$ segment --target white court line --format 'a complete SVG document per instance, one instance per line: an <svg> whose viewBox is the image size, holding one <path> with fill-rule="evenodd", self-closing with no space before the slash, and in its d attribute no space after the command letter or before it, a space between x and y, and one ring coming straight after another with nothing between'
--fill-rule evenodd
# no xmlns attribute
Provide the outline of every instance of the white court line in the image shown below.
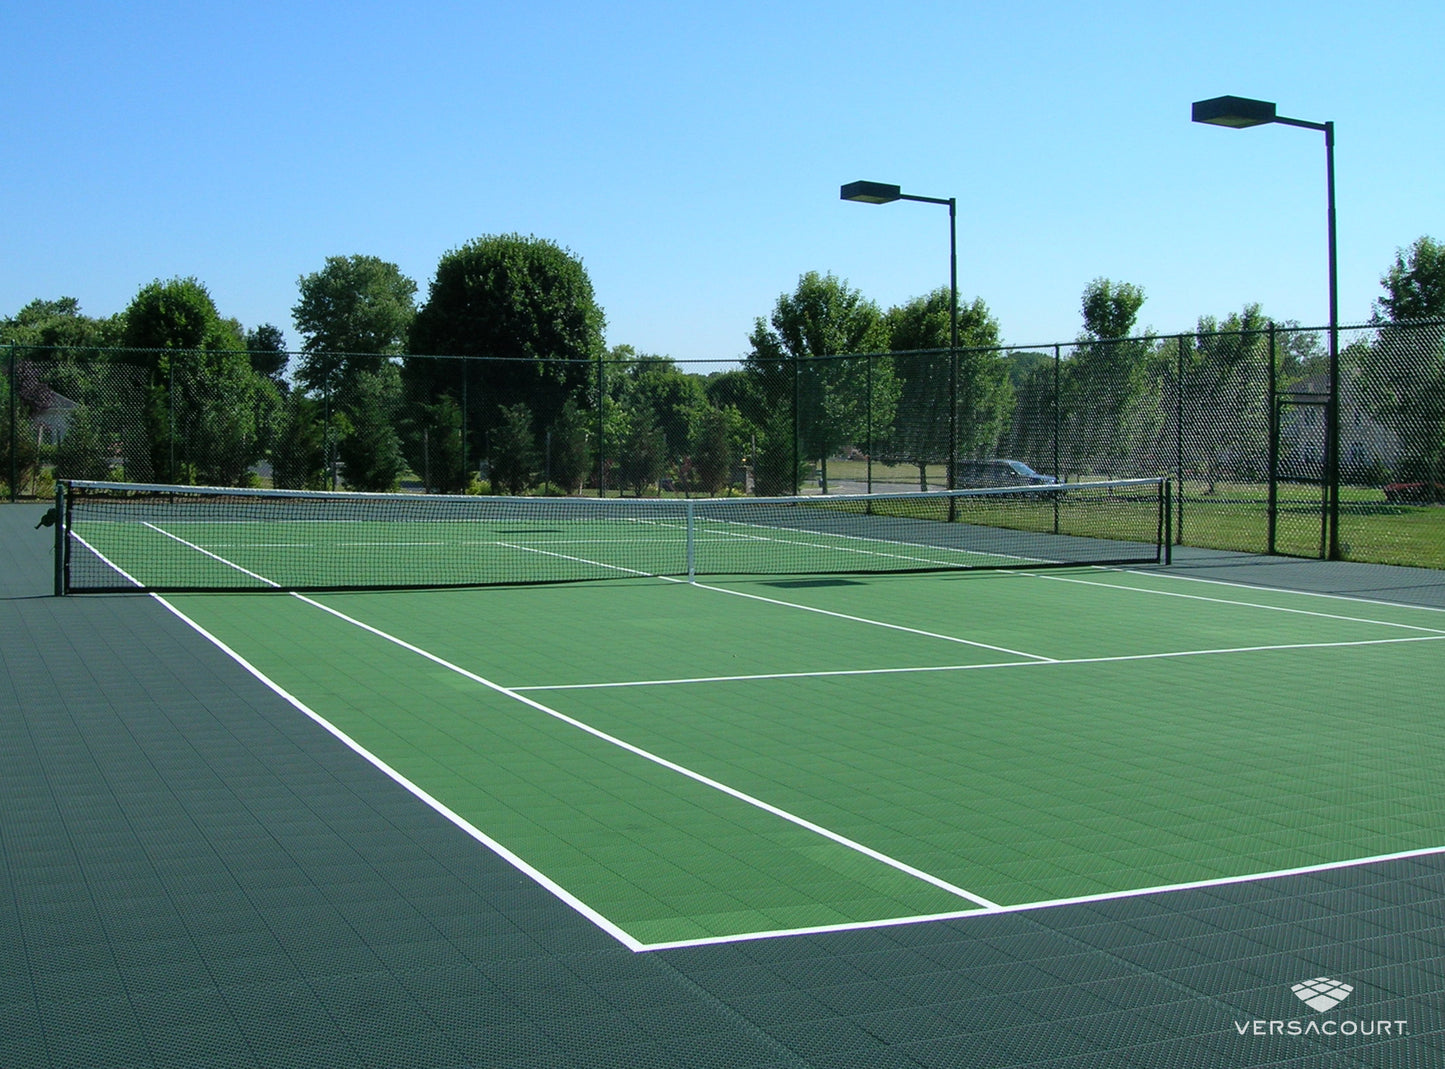
<svg viewBox="0 0 1445 1069"><path fill-rule="evenodd" d="M1445 635L1445 629L1427 627L1371 618L1358 617L1233 599L1217 598L1194 594L1121 584L1108 583L1065 576L1035 572L1022 572L1017 575L1051 581L1093 586L1108 589L1257 609L1322 618L1345 622L1359 623L1421 631ZM1143 575L1152 573L1131 572L1130 574ZM1166 578L1184 578L1170 576Z"/></svg>
<svg viewBox="0 0 1445 1069"><path fill-rule="evenodd" d="M1354 603L1439 613L1445 613L1445 607L1360 597L1356 595L1263 586L1236 581L1178 574L1173 572L1147 572L1131 568L1116 568L1119 573L1143 576L1156 576L1182 582L1190 582L1230 587L1266 593L1273 593L1345 601Z"/></svg>
<svg viewBox="0 0 1445 1069"><path fill-rule="evenodd" d="M973 664L750 674L704 677L691 677L590 683L511 686L514 692L586 690L776 680L796 678L805 679L834 677L956 672L998 669L1032 668L1200 657L1292 650L1308 650L1445 641L1445 633L1399 638L1251 646L1051 660L1000 662Z"/></svg>
<svg viewBox="0 0 1445 1069"><path fill-rule="evenodd" d="M1019 651L949 635L921 630L887 622L836 612L802 604L697 582L686 584L701 589L849 621L929 638L936 639L1051 664L1055 660L1042 655ZM667 582L683 584L687 581L671 576L661 575L527 546L502 543L515 549L629 573L634 575L657 578Z"/></svg>
<svg viewBox="0 0 1445 1069"><path fill-rule="evenodd" d="M649 952L752 941L790 936L877 929L926 922L956 920L1118 900L1156 894L1221 887L1265 880L1271 880L1395 861L1445 854L1445 847L1429 847L1290 868L1087 895L1014 904L965 911L790 929L766 930L749 933L645 944L642 949Z"/></svg>
<svg viewBox="0 0 1445 1069"><path fill-rule="evenodd" d="M965 900L986 908L998 905L985 898L797 815L589 725L453 663L435 654L306 596L292 592L290 596L459 675L650 762L745 803ZM160 533L274 587L274 581L224 559L154 525L147 524Z"/></svg>

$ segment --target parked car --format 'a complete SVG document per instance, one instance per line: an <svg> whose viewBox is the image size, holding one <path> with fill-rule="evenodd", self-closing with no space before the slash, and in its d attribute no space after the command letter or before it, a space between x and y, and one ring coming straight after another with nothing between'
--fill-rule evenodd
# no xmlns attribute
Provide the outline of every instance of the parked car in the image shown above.
<svg viewBox="0 0 1445 1069"><path fill-rule="evenodd" d="M1383 490L1387 503L1417 503L1426 504L1438 501L1445 501L1445 485L1437 484L1430 485L1422 481L1420 482L1399 482L1386 485Z"/></svg>
<svg viewBox="0 0 1445 1069"><path fill-rule="evenodd" d="M1009 459L988 459L975 461L959 461L956 483L959 488L984 488L1029 485L1049 485L1058 482L1054 476L1038 473L1022 461Z"/></svg>

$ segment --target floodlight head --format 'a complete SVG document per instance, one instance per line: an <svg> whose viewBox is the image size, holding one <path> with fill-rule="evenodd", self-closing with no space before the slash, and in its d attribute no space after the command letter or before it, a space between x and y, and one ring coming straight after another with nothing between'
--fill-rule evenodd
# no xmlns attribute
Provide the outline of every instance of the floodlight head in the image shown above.
<svg viewBox="0 0 1445 1069"><path fill-rule="evenodd" d="M881 204L901 199L901 186L865 181L857 181L841 186L840 199L865 203Z"/></svg>
<svg viewBox="0 0 1445 1069"><path fill-rule="evenodd" d="M1225 96L1196 102L1192 104L1192 121L1235 128L1246 128L1276 121L1276 107L1275 103L1231 96Z"/></svg>

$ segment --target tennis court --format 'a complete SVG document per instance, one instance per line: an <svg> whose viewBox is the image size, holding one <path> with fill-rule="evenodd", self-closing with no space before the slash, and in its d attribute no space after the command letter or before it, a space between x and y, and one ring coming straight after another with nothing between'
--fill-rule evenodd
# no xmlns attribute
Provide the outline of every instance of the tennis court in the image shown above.
<svg viewBox="0 0 1445 1069"><path fill-rule="evenodd" d="M165 596L171 609L409 790L629 948L649 950L1015 911L1337 867L1445 849L1445 745L1433 720L1445 677L1445 612L1433 608L1250 587L1123 565L1032 568L1030 554L1004 548L1008 570L921 572L915 536L883 547L874 521L846 552L864 552L885 574L851 574L827 564L838 530L787 523L789 550L775 566L743 568L727 553L700 578L705 526L690 510L681 520L647 517L645 538L664 537L682 563L644 576L636 542L543 519L495 531L430 529L438 542L474 542L532 560L568 561L567 584L375 592L178 593ZM283 570L317 540L293 523L284 537L257 523L179 521L147 514L134 541L113 521L73 525L84 551L131 583L186 567L197 587L308 585ZM345 535L370 562L407 552L376 529L347 526ZM779 524L741 538L733 518L725 544L777 547ZM976 547L930 547L929 553L978 553Z"/></svg>

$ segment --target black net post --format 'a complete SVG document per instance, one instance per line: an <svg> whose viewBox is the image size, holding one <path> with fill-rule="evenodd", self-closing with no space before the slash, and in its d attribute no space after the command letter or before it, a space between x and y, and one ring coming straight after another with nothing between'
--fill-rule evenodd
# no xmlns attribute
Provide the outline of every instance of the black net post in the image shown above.
<svg viewBox="0 0 1445 1069"><path fill-rule="evenodd" d="M599 349L597 360L596 385L597 484L599 497L605 497L605 386L604 353Z"/></svg>
<svg viewBox="0 0 1445 1069"><path fill-rule="evenodd" d="M1177 504L1177 518L1174 524L1174 534L1182 544L1184 525L1184 396L1185 381L1184 370L1185 336L1181 333L1176 339L1175 382L1175 476L1179 490Z"/></svg>
<svg viewBox="0 0 1445 1069"><path fill-rule="evenodd" d="M1276 554L1277 536L1279 456L1280 442L1280 416L1278 400L1278 368L1276 356L1276 326L1271 320L1268 325L1268 357L1267 402L1268 434L1267 457L1268 475L1266 519L1267 533L1267 554Z"/></svg>

